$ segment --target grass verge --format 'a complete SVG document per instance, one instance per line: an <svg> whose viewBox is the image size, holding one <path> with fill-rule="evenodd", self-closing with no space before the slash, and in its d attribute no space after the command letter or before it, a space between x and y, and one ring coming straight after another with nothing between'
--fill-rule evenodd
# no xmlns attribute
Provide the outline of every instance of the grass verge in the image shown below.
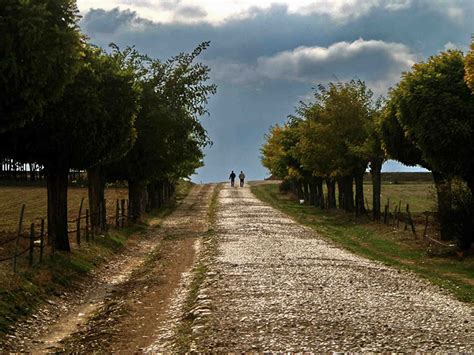
<svg viewBox="0 0 474 355"><path fill-rule="evenodd" d="M180 323L176 330L176 336L175 349L177 353L189 353L191 344L193 340L192 329L193 322L195 318L191 311L195 307L200 289L205 279L206 274L208 271L208 263L214 256L217 249L217 243L215 229L215 225L218 206L218 196L221 189L221 185L217 185L214 189L208 209L208 215L209 227L204 238L203 244L204 246L199 257L200 259L193 269L193 274L188 293L183 308L183 312L186 316Z"/></svg>
<svg viewBox="0 0 474 355"><path fill-rule="evenodd" d="M403 231L403 228L396 229L364 219L356 219L351 215L345 214L339 211L324 211L308 205L301 205L295 200L286 195L279 192L277 184L264 184L260 185L254 185L250 188L256 197L288 215L298 222L312 228L322 236L355 253L373 260L381 261L385 264L412 271L440 286L450 291L460 300L470 303L474 303L474 257L470 256L461 261L450 254L444 254L432 256L423 241L416 239L408 232Z"/></svg>

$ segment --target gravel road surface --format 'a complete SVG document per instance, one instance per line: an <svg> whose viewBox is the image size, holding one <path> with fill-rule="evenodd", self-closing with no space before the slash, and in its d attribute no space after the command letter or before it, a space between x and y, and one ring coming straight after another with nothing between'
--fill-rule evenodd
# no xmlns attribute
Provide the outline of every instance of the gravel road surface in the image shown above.
<svg viewBox="0 0 474 355"><path fill-rule="evenodd" d="M320 237L312 230L298 224L283 214L258 200L248 188L226 187L220 191L217 224L218 250L199 295L195 311L198 316L193 329L195 338L191 349L201 351L434 351L474 352L474 308L457 300L439 288L416 276L355 255L339 248Z"/></svg>

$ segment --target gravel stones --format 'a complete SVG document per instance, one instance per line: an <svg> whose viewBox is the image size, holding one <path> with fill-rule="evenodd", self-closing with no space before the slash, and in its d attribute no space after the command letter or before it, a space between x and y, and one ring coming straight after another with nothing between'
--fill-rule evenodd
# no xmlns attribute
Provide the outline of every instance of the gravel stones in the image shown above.
<svg viewBox="0 0 474 355"><path fill-rule="evenodd" d="M453 351L474 352L474 326L473 307L458 301L444 291L411 273L400 271L355 255L337 247L319 237L314 231L299 224L255 198L248 188L232 188L227 186L220 191L217 221L218 255L210 265L204 284L206 288L205 297L199 298L195 308L205 320L194 333L193 351L323 351Z"/></svg>

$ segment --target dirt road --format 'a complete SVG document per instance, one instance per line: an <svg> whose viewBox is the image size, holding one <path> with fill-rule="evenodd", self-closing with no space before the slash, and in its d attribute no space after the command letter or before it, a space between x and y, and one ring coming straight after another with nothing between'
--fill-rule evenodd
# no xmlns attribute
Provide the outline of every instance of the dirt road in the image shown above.
<svg viewBox="0 0 474 355"><path fill-rule="evenodd" d="M209 271L201 293L202 308L210 310L195 331L194 349L200 351L331 351L450 351L474 352L474 308L458 301L438 288L415 276L351 254L318 237L312 230L297 224L286 216L256 199L248 189L226 187L220 192L216 226L219 243L217 256Z"/></svg>
<svg viewBox="0 0 474 355"><path fill-rule="evenodd" d="M256 351L356 351L390 352L397 351L474 352L474 307L458 301L444 291L411 273L403 272L363 258L341 249L257 199L247 187L243 188L225 186L219 190L216 209L209 207L215 186L198 184L175 212L167 218L160 230L131 249L125 261L112 263L107 277L95 282L89 290L54 321L31 320L16 336L22 343L12 349L42 352L54 349L84 353L97 352L136 353L173 352L184 349L205 352ZM34 338L28 332L35 327L39 329ZM55 304L49 308L66 307L67 303ZM210 228L209 211L215 224Z"/></svg>
<svg viewBox="0 0 474 355"><path fill-rule="evenodd" d="M185 199L172 214L165 219L160 228L152 228L143 236L136 237L129 243L125 252L93 272L80 288L75 291L49 301L31 317L17 325L14 334L0 347L4 350L38 353L59 351L88 353L96 351L115 351L129 353L139 351L159 340L165 343L172 333L180 314L179 295L185 294L186 286L183 282L183 278L190 270L195 258L202 234L208 231L208 208L214 185L195 185Z"/></svg>

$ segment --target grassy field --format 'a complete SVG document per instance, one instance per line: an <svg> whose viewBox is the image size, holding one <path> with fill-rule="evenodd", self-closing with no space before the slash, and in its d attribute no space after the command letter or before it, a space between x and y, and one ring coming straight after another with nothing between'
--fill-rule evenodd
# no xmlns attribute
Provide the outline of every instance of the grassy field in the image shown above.
<svg viewBox="0 0 474 355"><path fill-rule="evenodd" d="M17 228L20 211L22 204L26 204L24 220L26 226L36 218L45 218L47 213L47 193L45 187L12 186L0 186L0 232L6 232L15 231ZM84 198L84 211L88 203L88 197L87 188L73 187L68 189L68 218L73 219L77 217L81 199ZM122 188L107 188L105 194L107 202L107 209L110 213L115 210L116 199L124 199L128 198L128 193L126 189Z"/></svg>
<svg viewBox="0 0 474 355"><path fill-rule="evenodd" d="M416 238L409 232L372 222L367 218L357 219L351 215L338 211L325 211L311 206L301 205L293 198L288 195L279 193L277 184L252 185L252 192L259 198L292 217L299 223L309 226L315 230L322 236L355 253L396 267L413 271L452 292L461 300L474 304L474 257L470 256L458 261L455 253L439 250L430 250L422 240ZM429 197L430 193L426 186L422 188L409 184L405 185L391 185L385 188L385 194L397 194L399 187L403 191L406 201L420 211L430 207L432 201L424 201L423 196ZM400 199L401 195L393 195Z"/></svg>
<svg viewBox="0 0 474 355"><path fill-rule="evenodd" d="M406 207L406 203L410 205L410 211L413 213L421 213L427 211L434 211L436 204L436 197L433 183L427 182L417 183L411 182L400 184L382 183L381 198L381 203L383 207L390 199L390 209L392 212L394 208L401 201L402 210ZM372 184L366 183L364 186L364 193L370 209L372 209Z"/></svg>

